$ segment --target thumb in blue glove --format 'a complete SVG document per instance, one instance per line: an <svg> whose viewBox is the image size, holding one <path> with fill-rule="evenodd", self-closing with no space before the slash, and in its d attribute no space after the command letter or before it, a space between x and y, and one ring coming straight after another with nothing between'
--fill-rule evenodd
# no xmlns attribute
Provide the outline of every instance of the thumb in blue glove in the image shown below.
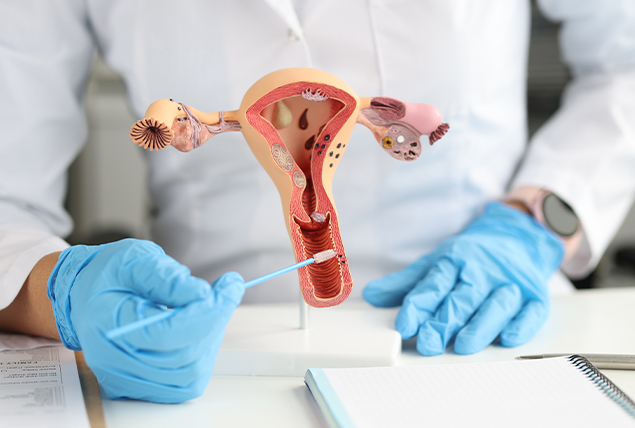
<svg viewBox="0 0 635 428"><path fill-rule="evenodd" d="M372 282L364 289L363 296L371 304L380 307L402 306L395 319L395 327L405 340L417 335L417 350L424 355L436 355L442 353L453 338L455 351L458 355L479 352L499 336L501 345L510 347L522 344L534 336L548 318L549 308L548 280L558 267L564 255L564 248L561 239L523 212L498 202L492 202L486 206L486 210L460 233L445 240L432 252L401 271Z"/></svg>
<svg viewBox="0 0 635 428"><path fill-rule="evenodd" d="M147 241L130 239L99 246L73 246L63 252L49 278L48 289L61 339L68 349L83 350L87 363L111 399L130 398L165 403L181 402L201 395L209 382L226 325L244 294L244 280L236 273L227 273L210 285L204 280L191 276L189 269L167 256L159 246ZM112 340L106 338L106 333L115 328L164 311L168 307L182 308L170 317Z"/></svg>

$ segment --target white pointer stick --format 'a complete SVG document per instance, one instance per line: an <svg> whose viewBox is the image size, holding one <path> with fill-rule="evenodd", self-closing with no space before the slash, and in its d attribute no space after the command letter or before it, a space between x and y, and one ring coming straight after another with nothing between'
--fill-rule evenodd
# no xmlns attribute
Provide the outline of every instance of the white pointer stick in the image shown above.
<svg viewBox="0 0 635 428"><path fill-rule="evenodd" d="M271 273L245 283L245 288L249 288L252 286L276 277L283 274L300 268L301 267L314 263L318 264L328 260L336 256L336 252L331 249L324 251L314 254L313 258L310 258L303 261Z"/></svg>
<svg viewBox="0 0 635 428"><path fill-rule="evenodd" d="M313 263L321 263L330 259L336 256L336 252L331 249L314 254L313 257L303 261L279 270L247 282L243 285L247 288L276 277L283 274ZM124 334L138 329L171 316L181 310L181 308L175 308L177 309L165 311L112 330L106 333L106 337L111 340Z"/></svg>

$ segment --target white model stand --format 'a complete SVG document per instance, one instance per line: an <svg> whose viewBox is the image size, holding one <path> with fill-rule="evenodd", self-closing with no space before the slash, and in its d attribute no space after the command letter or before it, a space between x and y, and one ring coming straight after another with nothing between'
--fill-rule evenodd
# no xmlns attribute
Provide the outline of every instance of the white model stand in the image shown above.
<svg viewBox="0 0 635 428"><path fill-rule="evenodd" d="M216 361L215 375L304 376L309 367L323 368L391 366L396 364L401 350L401 337L392 327L396 310L374 308L360 300L349 300L338 306L311 311L311 325L308 329L309 307L302 301L300 305L300 329L297 322L298 305L294 303L245 305L238 307L229 324Z"/></svg>

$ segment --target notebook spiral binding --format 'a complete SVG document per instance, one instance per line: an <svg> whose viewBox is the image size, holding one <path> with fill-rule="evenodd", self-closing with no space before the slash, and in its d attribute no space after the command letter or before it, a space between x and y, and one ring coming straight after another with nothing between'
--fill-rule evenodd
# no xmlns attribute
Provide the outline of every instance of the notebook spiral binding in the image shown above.
<svg viewBox="0 0 635 428"><path fill-rule="evenodd" d="M566 358L582 371L607 395L625 410L635 419L635 402L610 380L605 376L586 358L580 355L571 355Z"/></svg>

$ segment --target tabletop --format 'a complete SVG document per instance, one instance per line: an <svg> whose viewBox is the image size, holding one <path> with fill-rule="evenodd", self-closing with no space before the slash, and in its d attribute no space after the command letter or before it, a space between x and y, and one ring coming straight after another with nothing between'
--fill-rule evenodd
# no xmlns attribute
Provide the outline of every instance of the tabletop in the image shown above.
<svg viewBox="0 0 635 428"><path fill-rule="evenodd" d="M203 397L177 405L165 405L135 401L113 401L101 396L105 423L108 428L170 427L185 426L189 428L206 427L327 427L326 423L301 376L243 376L214 374ZM397 361L397 365L454 364L513 360L516 356L549 353L598 353L635 354L635 335L631 333L635 323L635 287L583 290L568 295L554 296L550 318L536 336L526 344L515 348L508 348L492 345L477 354L466 356L454 354L450 348L444 354L433 357L423 357L416 352L414 340L404 340L401 353ZM376 323L390 327L398 309L376 309L360 301L346 302L346 307L361 311ZM603 370L604 374L630 396L635 398L635 371L619 370ZM244 305L239 308L243 317L259 311L268 310L268 305ZM280 305L272 307L278 311Z"/></svg>

